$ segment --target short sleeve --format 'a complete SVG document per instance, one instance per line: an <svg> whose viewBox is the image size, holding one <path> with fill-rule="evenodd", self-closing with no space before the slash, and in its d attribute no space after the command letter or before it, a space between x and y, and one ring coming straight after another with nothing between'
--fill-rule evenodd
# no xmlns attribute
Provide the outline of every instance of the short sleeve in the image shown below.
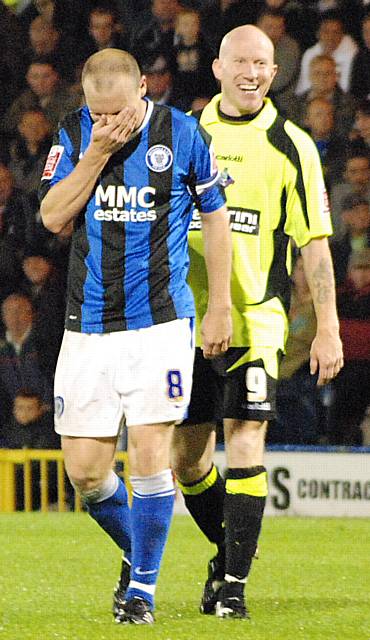
<svg viewBox="0 0 370 640"><path fill-rule="evenodd" d="M48 154L41 179L39 190L39 198L41 202L51 187L69 175L73 171L75 164L73 160L75 153L70 137L65 129L61 127L58 132L54 135L53 142Z"/></svg>
<svg viewBox="0 0 370 640"><path fill-rule="evenodd" d="M294 138L294 145L295 151L291 158L291 162L287 171L287 220L285 226L286 233L293 237L298 247L302 247L314 238L332 235L332 230L329 203L320 160L318 152L314 142L305 132L301 131Z"/></svg>
<svg viewBox="0 0 370 640"><path fill-rule="evenodd" d="M218 209L224 205L226 201L224 190L221 183L221 176L217 164L210 135L205 131L203 127L199 124L195 132L191 153L190 166L190 172L188 178L188 187L194 199L195 204L198 210L204 213L209 213Z"/></svg>

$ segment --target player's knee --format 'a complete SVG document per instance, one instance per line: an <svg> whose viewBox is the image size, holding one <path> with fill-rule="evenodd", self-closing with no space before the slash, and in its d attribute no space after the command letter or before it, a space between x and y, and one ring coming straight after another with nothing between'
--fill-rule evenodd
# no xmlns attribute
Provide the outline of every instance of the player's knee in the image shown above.
<svg viewBox="0 0 370 640"><path fill-rule="evenodd" d="M213 432L199 430L197 434L190 428L176 431L173 440L171 454L171 465L177 477L183 482L192 482L197 480L207 472L212 464L214 449L214 439Z"/></svg>
<svg viewBox="0 0 370 640"><path fill-rule="evenodd" d="M81 498L87 501L95 501L99 497L100 489L105 479L96 474L86 473L76 470L73 472L69 472L68 475L70 481L74 489L80 494Z"/></svg>
<svg viewBox="0 0 370 640"><path fill-rule="evenodd" d="M196 481L206 473L212 464L212 455L206 457L204 455L199 458L189 449L179 450L172 450L172 459L171 461L172 467L177 478L182 482L187 483Z"/></svg>

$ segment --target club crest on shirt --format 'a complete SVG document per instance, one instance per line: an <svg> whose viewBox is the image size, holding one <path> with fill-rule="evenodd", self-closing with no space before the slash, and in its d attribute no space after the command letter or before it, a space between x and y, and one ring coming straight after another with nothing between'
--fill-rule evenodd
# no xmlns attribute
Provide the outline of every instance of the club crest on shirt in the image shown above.
<svg viewBox="0 0 370 640"><path fill-rule="evenodd" d="M146 165L154 172L163 172L169 169L173 162L173 153L167 146L163 145L153 145L147 152L145 158Z"/></svg>

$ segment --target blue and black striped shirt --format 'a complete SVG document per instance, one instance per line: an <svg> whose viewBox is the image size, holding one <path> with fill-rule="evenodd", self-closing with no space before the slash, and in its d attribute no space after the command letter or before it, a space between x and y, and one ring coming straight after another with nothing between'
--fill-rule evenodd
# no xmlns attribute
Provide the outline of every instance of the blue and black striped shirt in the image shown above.
<svg viewBox="0 0 370 640"><path fill-rule="evenodd" d="M132 139L118 152L113 155L104 168L84 209L75 220L69 267L66 329L87 333L101 333L142 328L180 318L194 316L193 296L187 282L189 260L188 256L187 237L194 201L201 212L210 213L222 206L226 200L219 184L217 167L213 157L210 136L205 132L196 119L170 107L155 105L148 99L147 113L143 123ZM44 197L50 188L71 173L89 145L93 122L86 106L66 117L56 135L45 168L40 187L40 199Z"/></svg>

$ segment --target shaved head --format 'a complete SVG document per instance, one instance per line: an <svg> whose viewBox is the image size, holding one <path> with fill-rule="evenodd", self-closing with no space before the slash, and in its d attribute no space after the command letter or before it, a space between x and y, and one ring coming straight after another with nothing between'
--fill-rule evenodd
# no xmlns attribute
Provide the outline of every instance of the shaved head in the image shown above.
<svg viewBox="0 0 370 640"><path fill-rule="evenodd" d="M141 74L138 64L133 56L125 51L113 48L106 48L90 56L84 66L82 73L82 84L86 102L92 119L95 123L104 115L110 121L127 107L134 108L137 113L137 123L141 123L145 115L147 103L142 99L146 92L146 78Z"/></svg>
<svg viewBox="0 0 370 640"><path fill-rule="evenodd" d="M257 45L257 46L265 48L267 53L269 52L271 56L271 60L273 63L274 55L274 46L271 40L262 30L255 26L249 24L247 25L243 25L232 30L225 35L221 42L219 53L219 59L223 59L237 46L244 41L248 41L251 46Z"/></svg>
<svg viewBox="0 0 370 640"><path fill-rule="evenodd" d="M215 77L220 81L222 93L220 105L225 114L234 116L257 113L263 106L263 101L277 72L277 67L274 63L274 46L269 37L260 29L253 25L248 24L235 28L224 36L220 46L219 57L214 61L212 66Z"/></svg>
<svg viewBox="0 0 370 640"><path fill-rule="evenodd" d="M109 94L113 90L117 80L117 75L124 76L131 78L134 84L138 86L140 82L141 76L139 67L134 57L127 52L119 49L108 48L100 51L89 57L84 66L82 72L82 84L84 87L87 79L93 87L95 91Z"/></svg>

